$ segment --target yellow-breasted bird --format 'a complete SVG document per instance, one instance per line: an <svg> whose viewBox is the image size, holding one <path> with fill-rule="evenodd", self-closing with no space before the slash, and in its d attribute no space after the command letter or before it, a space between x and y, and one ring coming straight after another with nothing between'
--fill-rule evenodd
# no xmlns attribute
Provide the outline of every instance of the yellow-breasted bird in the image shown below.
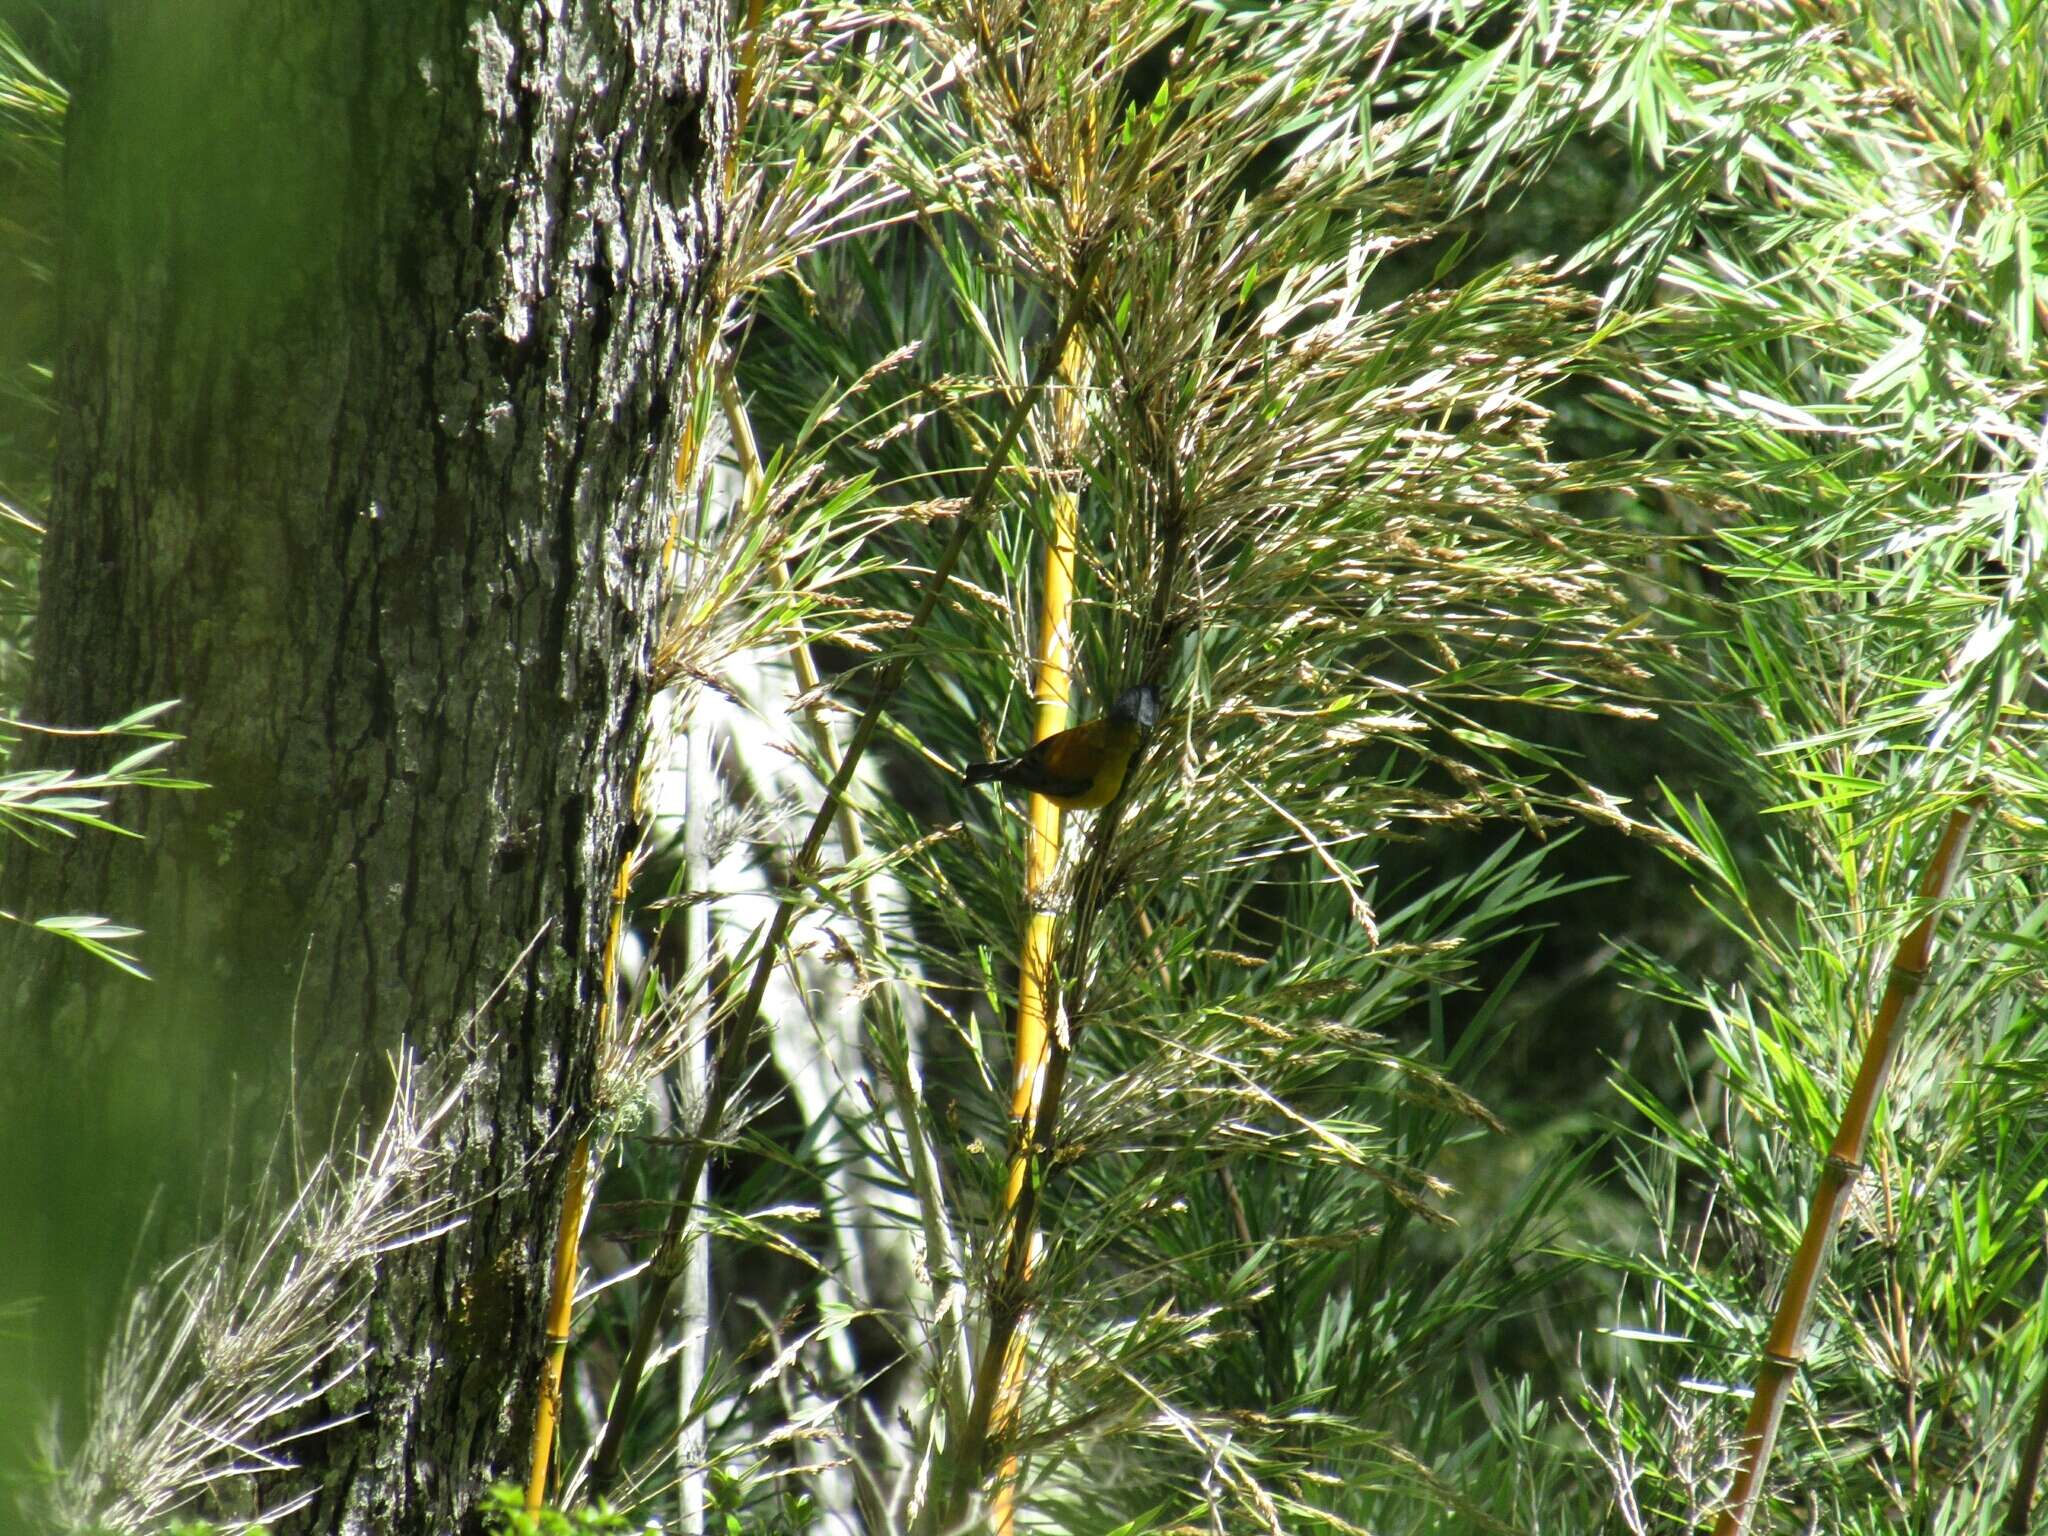
<svg viewBox="0 0 2048 1536"><path fill-rule="evenodd" d="M1042 795L1067 810L1096 809L1108 804L1121 789L1130 760L1159 715L1158 690L1148 683L1119 694L1107 715L1047 737L1019 756L968 765L963 776L968 785L993 780Z"/></svg>

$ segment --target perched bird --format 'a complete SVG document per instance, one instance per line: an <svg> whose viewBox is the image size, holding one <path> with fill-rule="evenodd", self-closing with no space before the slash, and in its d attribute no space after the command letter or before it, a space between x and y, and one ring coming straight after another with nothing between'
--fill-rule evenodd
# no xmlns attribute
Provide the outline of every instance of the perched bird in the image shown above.
<svg viewBox="0 0 2048 1536"><path fill-rule="evenodd" d="M963 776L968 785L994 780L1042 795L1065 810L1097 809L1112 801L1121 788L1130 759L1158 717L1159 701L1157 689L1149 684L1127 690L1116 698L1108 715L1045 738L1016 757L968 765Z"/></svg>

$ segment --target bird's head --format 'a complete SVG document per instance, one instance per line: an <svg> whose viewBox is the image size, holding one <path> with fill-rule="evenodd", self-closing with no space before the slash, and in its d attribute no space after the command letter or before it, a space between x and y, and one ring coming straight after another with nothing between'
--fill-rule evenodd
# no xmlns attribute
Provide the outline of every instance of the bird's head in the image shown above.
<svg viewBox="0 0 2048 1536"><path fill-rule="evenodd" d="M1117 696L1110 711L1111 719L1120 723L1131 724L1148 731L1156 724L1159 712L1159 692L1153 685L1145 684L1127 690Z"/></svg>

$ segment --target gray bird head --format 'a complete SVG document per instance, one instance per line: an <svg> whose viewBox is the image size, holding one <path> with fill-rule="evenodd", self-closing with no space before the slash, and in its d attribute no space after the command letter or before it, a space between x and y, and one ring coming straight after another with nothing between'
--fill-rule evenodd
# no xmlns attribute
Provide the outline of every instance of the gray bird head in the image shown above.
<svg viewBox="0 0 2048 1536"><path fill-rule="evenodd" d="M1159 711L1159 695L1154 685L1146 684L1125 691L1115 699L1110 712L1111 718L1120 722L1136 724L1141 730L1150 730L1156 723Z"/></svg>

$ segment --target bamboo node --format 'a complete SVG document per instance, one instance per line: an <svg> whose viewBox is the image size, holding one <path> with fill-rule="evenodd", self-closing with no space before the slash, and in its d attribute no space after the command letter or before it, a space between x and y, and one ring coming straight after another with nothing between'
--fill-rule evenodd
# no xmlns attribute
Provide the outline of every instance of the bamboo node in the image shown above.
<svg viewBox="0 0 2048 1536"><path fill-rule="evenodd" d="M1801 1370L1805 1362L1803 1351L1796 1346L1794 1352L1781 1351L1766 1345L1762 1352L1764 1359L1770 1364L1789 1372L1797 1372Z"/></svg>
<svg viewBox="0 0 2048 1536"><path fill-rule="evenodd" d="M1861 1160L1830 1153L1824 1161L1824 1168L1834 1174L1846 1184L1853 1184L1858 1181L1865 1170L1866 1164Z"/></svg>

